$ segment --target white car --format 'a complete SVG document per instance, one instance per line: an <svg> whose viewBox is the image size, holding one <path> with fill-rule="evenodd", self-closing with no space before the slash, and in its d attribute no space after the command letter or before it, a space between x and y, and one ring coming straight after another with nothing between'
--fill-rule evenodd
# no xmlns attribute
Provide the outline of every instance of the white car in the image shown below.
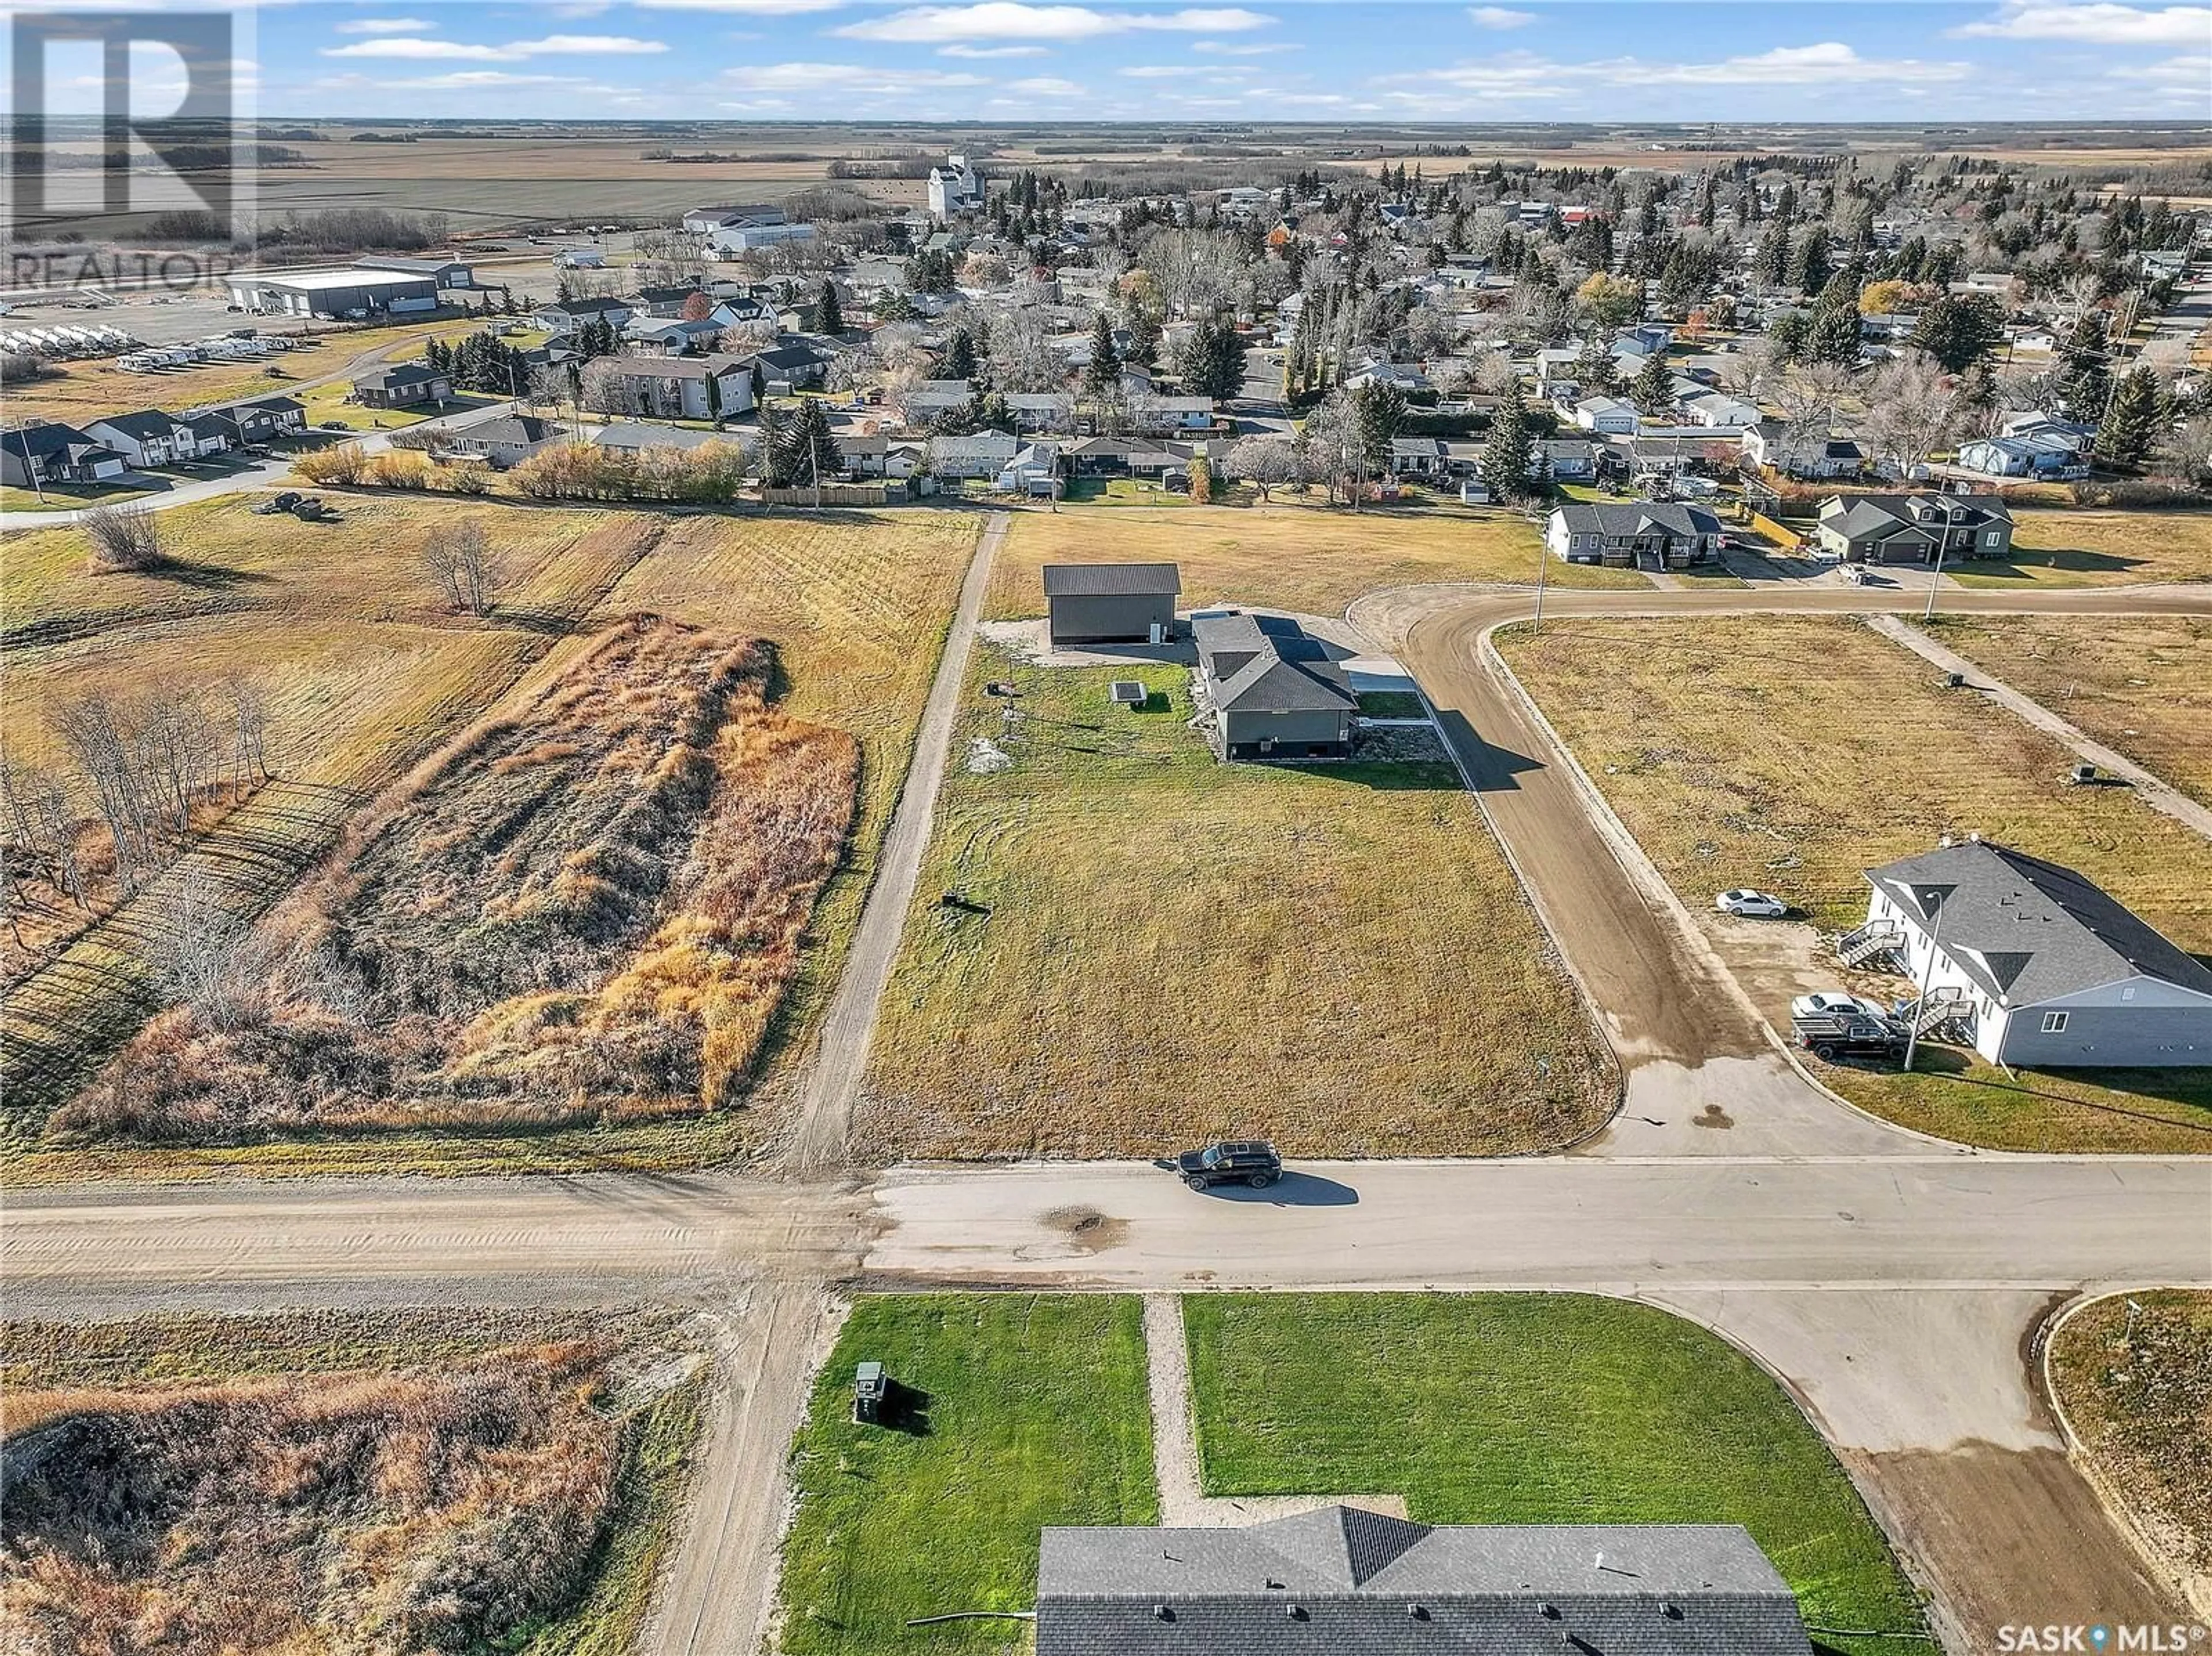
<svg viewBox="0 0 2212 1656"><path fill-rule="evenodd" d="M1887 1017L1888 1010L1875 1001L1841 991L1825 991L1795 998L1791 1004L1792 1018L1832 1016Z"/></svg>
<svg viewBox="0 0 2212 1656"><path fill-rule="evenodd" d="M1844 553L1826 546L1817 546L1808 555L1812 561L1821 565L1839 566L1844 562Z"/></svg>
<svg viewBox="0 0 2212 1656"><path fill-rule="evenodd" d="M1788 904L1771 895L1749 889L1736 889L1718 893L1715 900L1717 910L1742 918L1778 918L1785 916L1789 911Z"/></svg>

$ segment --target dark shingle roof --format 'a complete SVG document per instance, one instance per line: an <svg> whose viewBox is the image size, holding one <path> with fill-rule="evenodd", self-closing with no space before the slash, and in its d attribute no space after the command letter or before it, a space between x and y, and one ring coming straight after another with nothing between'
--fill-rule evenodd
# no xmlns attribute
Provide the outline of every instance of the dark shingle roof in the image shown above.
<svg viewBox="0 0 2212 1656"><path fill-rule="evenodd" d="M1047 597L1175 595L1180 591L1179 568L1173 563L1047 564L1042 572Z"/></svg>
<svg viewBox="0 0 2212 1656"><path fill-rule="evenodd" d="M1662 531L1673 537L1713 536L1721 533L1721 525L1714 514L1700 507L1677 503L1646 502L1623 504L1577 502L1559 508L1571 532L1601 534L1608 538L1626 538Z"/></svg>
<svg viewBox="0 0 2212 1656"><path fill-rule="evenodd" d="M392 389L416 385L425 385L448 379L448 375L419 362L409 362L380 367L361 375L353 381L356 387L369 386L383 389Z"/></svg>
<svg viewBox="0 0 2212 1656"><path fill-rule="evenodd" d="M94 423L141 440L149 437L167 438L182 422L165 412L154 408L127 413L104 416Z"/></svg>
<svg viewBox="0 0 2212 1656"><path fill-rule="evenodd" d="M2014 1007L2029 1004L2142 975L2212 996L2212 973L2078 872L1988 840L1972 840L1868 870L1869 880L1927 926L1941 910L1941 949L1986 992Z"/></svg>
<svg viewBox="0 0 2212 1656"><path fill-rule="evenodd" d="M1240 1529L1048 1528L1042 1532L1036 1656L1805 1656L1810 1648L1792 1593L1746 1532L1736 1526L1432 1526L1338 1507Z"/></svg>

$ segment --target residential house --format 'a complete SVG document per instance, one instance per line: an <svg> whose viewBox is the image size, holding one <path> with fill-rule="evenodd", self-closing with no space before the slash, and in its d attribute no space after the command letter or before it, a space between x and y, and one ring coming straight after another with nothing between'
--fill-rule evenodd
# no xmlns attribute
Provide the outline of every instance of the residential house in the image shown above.
<svg viewBox="0 0 2212 1656"><path fill-rule="evenodd" d="M1011 432L989 430L970 434L933 437L927 448L931 469L937 476L957 479L995 478L1014 458L1023 446Z"/></svg>
<svg viewBox="0 0 2212 1656"><path fill-rule="evenodd" d="M690 320L636 316L622 330L623 343L638 354L677 356L704 354L714 350L725 330L723 324L710 318Z"/></svg>
<svg viewBox="0 0 2212 1656"><path fill-rule="evenodd" d="M1345 757L1350 753L1358 702L1344 669L1322 642L1309 636L1290 618L1232 612L1196 615L1190 624L1198 658L1194 688L1216 757L1224 761L1297 760Z"/></svg>
<svg viewBox="0 0 2212 1656"><path fill-rule="evenodd" d="M544 304L532 312L530 318L532 326L556 336L574 332L587 324L604 322L617 331L626 326L635 312L629 300L611 296L584 296Z"/></svg>
<svg viewBox="0 0 2212 1656"><path fill-rule="evenodd" d="M1735 1525L1433 1526L1337 1505L1240 1527L1048 1526L1042 1529L1034 1629L1035 1656L1459 1656L1468 1653L1605 1653L1609 1656L1808 1656L1813 1649L1794 1592L1744 1528Z"/></svg>
<svg viewBox="0 0 2212 1656"><path fill-rule="evenodd" d="M355 399L364 407L380 409L408 408L422 404L442 405L453 400L454 392L450 373L416 361L380 367L354 379L352 385Z"/></svg>
<svg viewBox="0 0 2212 1656"><path fill-rule="evenodd" d="M1000 492L1048 497L1056 493L1060 476L1058 445L1049 442L1034 442L1024 445L1000 472L994 485Z"/></svg>
<svg viewBox="0 0 2212 1656"><path fill-rule="evenodd" d="M2198 1066L2212 1065L2212 972L2077 871L1991 841L1973 838L1866 871L1871 891L1865 926L1843 941L1850 949L1880 943L1923 992L1905 1015L1926 1028L1945 1021L1969 1030L1973 1047L1990 1063L2060 1068Z"/></svg>
<svg viewBox="0 0 2212 1656"><path fill-rule="evenodd" d="M917 429L927 427L939 417L965 408L976 394L969 381L956 379L936 379L919 382L892 393L892 403L908 427Z"/></svg>
<svg viewBox="0 0 2212 1656"><path fill-rule="evenodd" d="M1990 476L2062 480L2087 476L2090 469L2074 446L2054 435L2037 434L2020 437L1994 437L1967 442L1959 449L1958 463L1961 468Z"/></svg>
<svg viewBox="0 0 2212 1656"><path fill-rule="evenodd" d="M1820 507L1814 536L1821 546L1851 563L1933 563L1946 556L2003 557L2010 552L2014 525L2009 510L1996 496L1936 494L1869 494L1828 498Z"/></svg>
<svg viewBox="0 0 2212 1656"><path fill-rule="evenodd" d="M1692 424L1710 428L1741 431L1759 424L1762 417L1756 405L1718 391L1702 391L1682 398L1680 404L1685 417Z"/></svg>
<svg viewBox="0 0 2212 1656"><path fill-rule="evenodd" d="M568 440L568 429L542 417L526 414L508 416L479 422L446 434L441 445L446 453L456 458L483 460L500 470L519 464L550 446Z"/></svg>
<svg viewBox="0 0 2212 1656"><path fill-rule="evenodd" d="M746 446L737 434L723 431L617 421L586 431L587 439L599 447L634 455L653 450L691 451L715 445Z"/></svg>
<svg viewBox="0 0 2212 1656"><path fill-rule="evenodd" d="M19 488L89 484L120 476L130 468L125 456L82 430L59 422L41 421L0 433L0 483Z"/></svg>
<svg viewBox="0 0 2212 1656"><path fill-rule="evenodd" d="M1638 501L1617 504L1572 502L1553 509L1547 520L1546 544L1552 555L1565 561L1658 570L1682 568L1716 558L1723 531L1717 519L1705 508L1680 503Z"/></svg>
<svg viewBox="0 0 2212 1656"><path fill-rule="evenodd" d="M912 476L920 463L920 445L911 440L902 441L885 436L840 432L833 438L842 458L844 470L858 479L901 480Z"/></svg>
<svg viewBox="0 0 2212 1656"><path fill-rule="evenodd" d="M1573 404L1571 420L1581 429L1609 435L1633 435L1638 428L1640 416L1633 403L1610 397L1600 396L1587 397Z"/></svg>
<svg viewBox="0 0 2212 1656"><path fill-rule="evenodd" d="M1048 612L1048 638L1052 646L1111 643L1163 643L1176 637L1176 600L1180 591L1179 570L1174 563L1047 564L1041 572Z"/></svg>
<svg viewBox="0 0 2212 1656"><path fill-rule="evenodd" d="M1559 439L1540 440L1532 446L1532 458L1536 473L1559 482L1588 482L1595 479L1598 472L1597 447L1588 440Z"/></svg>
<svg viewBox="0 0 2212 1656"><path fill-rule="evenodd" d="M1344 377L1342 383L1349 390L1371 385L1389 385L1408 394L1428 390L1431 383L1425 373L1416 366L1398 363L1384 358L1373 358L1358 366Z"/></svg>
<svg viewBox="0 0 2212 1656"><path fill-rule="evenodd" d="M1064 447L1063 456L1071 476L1088 477L1137 475L1160 476L1187 465L1189 456L1161 441L1142 437L1100 435L1082 439Z"/></svg>
<svg viewBox="0 0 2212 1656"><path fill-rule="evenodd" d="M837 353L806 341L787 338L773 348L756 352L752 359L769 381L781 381L794 389L820 387Z"/></svg>
<svg viewBox="0 0 2212 1656"><path fill-rule="evenodd" d="M1799 480L1837 480L1857 476L1865 465L1865 452L1853 440L1826 434L1794 434L1784 422L1762 420L1745 428L1738 438L1741 452L1758 467L1771 469Z"/></svg>
<svg viewBox="0 0 2212 1656"><path fill-rule="evenodd" d="M1553 397L1577 388L1579 381L1578 369L1583 353L1577 348L1551 347L1538 349L1534 359L1534 373L1538 394L1542 397Z"/></svg>
<svg viewBox="0 0 2212 1656"><path fill-rule="evenodd" d="M190 434L194 458L207 458L228 452L238 444L235 427L215 412L187 412L180 416L181 422Z"/></svg>
<svg viewBox="0 0 2212 1656"><path fill-rule="evenodd" d="M132 469L142 470L167 466L196 456L199 448L190 425L178 417L155 409L102 417L85 427L85 434L122 455Z"/></svg>
<svg viewBox="0 0 2212 1656"><path fill-rule="evenodd" d="M695 302L712 300L696 282L659 286L641 287L626 300L634 318L665 320L681 318Z"/></svg>
<svg viewBox="0 0 2212 1656"><path fill-rule="evenodd" d="M1203 397L1155 395L1133 400L1128 407L1127 423L1133 432L1154 434L1207 431L1213 426L1215 416L1214 405L1211 398Z"/></svg>
<svg viewBox="0 0 2212 1656"><path fill-rule="evenodd" d="M1003 398L1018 432L1067 433L1073 429L1074 404L1073 398L1066 393L1009 393Z"/></svg>
<svg viewBox="0 0 2212 1656"><path fill-rule="evenodd" d="M259 447L283 437L303 434L307 430L305 405L290 397L275 396L185 412L197 432L203 419L217 424L233 448Z"/></svg>
<svg viewBox="0 0 2212 1656"><path fill-rule="evenodd" d="M745 413L754 407L751 361L724 354L702 357L628 357L604 359L592 371L605 377L611 398L619 412L662 418L720 419Z"/></svg>
<svg viewBox="0 0 2212 1656"><path fill-rule="evenodd" d="M1443 475L1447 467L1444 444L1434 437L1398 437L1391 440L1390 468L1394 477L1435 478Z"/></svg>

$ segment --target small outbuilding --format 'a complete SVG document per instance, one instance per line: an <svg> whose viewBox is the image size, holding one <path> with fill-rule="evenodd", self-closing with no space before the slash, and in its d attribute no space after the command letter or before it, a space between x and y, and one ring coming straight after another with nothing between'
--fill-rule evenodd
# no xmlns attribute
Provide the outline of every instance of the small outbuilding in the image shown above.
<svg viewBox="0 0 2212 1656"><path fill-rule="evenodd" d="M1180 591L1179 570L1174 563L1047 564L1042 572L1048 609L1049 642L1054 646L1109 643L1162 643L1175 638L1176 598Z"/></svg>

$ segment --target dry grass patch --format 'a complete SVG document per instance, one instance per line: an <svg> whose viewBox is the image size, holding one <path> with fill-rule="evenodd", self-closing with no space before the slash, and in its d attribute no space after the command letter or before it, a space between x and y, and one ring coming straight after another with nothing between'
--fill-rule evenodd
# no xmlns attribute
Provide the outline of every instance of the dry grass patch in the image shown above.
<svg viewBox="0 0 2212 1656"><path fill-rule="evenodd" d="M2212 1592L2212 1291L2168 1289L2107 1298L2089 1305L2067 1319L2050 1349L2052 1385L2094 1472L2118 1495L2177 1582L2194 1580L2200 1609Z"/></svg>
<svg viewBox="0 0 2212 1656"><path fill-rule="evenodd" d="M2061 509L2018 510L2012 557L2001 561L1977 560L1948 564L1945 571L1969 587L2075 586L2212 581L2212 513Z"/></svg>
<svg viewBox="0 0 2212 1656"><path fill-rule="evenodd" d="M2077 727L2198 800L2212 804L2212 619L2188 616L2063 616L1970 617L1945 615L1926 630Z"/></svg>
<svg viewBox="0 0 2212 1656"><path fill-rule="evenodd" d="M954 763L987 739L1013 757L1011 769L952 773L877 1037L862 1130L885 1155L1155 1155L1213 1135L1267 1134L1295 1154L1495 1154L1553 1147L1599 1125L1614 1097L1609 1063L1564 973L1448 767L1361 765L1295 768L1218 765L1191 731L1187 676L1175 669L1144 669L1156 712L1109 707L1106 684L1128 670L1038 670L985 646L968 688ZM981 687L994 677L1018 684L1024 719L1009 730Z"/></svg>
<svg viewBox="0 0 2212 1656"><path fill-rule="evenodd" d="M853 802L856 753L849 737L792 721L766 703L772 656L757 641L643 617L608 631L580 664L521 713L483 725L369 811L316 882L205 970L205 990L160 1017L119 1055L97 1085L53 1119L53 1131L164 1139L238 1138L278 1130L445 1125L539 1125L583 1119L630 1119L732 1102L790 973L814 896L839 856Z"/></svg>
<svg viewBox="0 0 2212 1656"><path fill-rule="evenodd" d="M698 1360L665 1322L624 1336L583 1327L583 1318L522 1319L475 1330L410 1314L364 1335L321 1319L166 1319L82 1331L30 1324L9 1327L9 1496L0 1542L14 1650L29 1656L160 1648L276 1656L306 1649L381 1656L474 1649L612 1653L635 1638L669 1532L699 1414Z"/></svg>
<svg viewBox="0 0 2212 1656"><path fill-rule="evenodd" d="M1535 529L1516 516L1333 511L1308 507L1182 508L1116 507L1018 514L997 561L984 612L989 619L1011 619L1042 614L1042 567L1051 562L1174 561L1180 566L1185 607L1231 601L1320 615L1340 615L1355 597L1379 588L1426 582L1534 582L1540 541ZM1547 579L1561 586L1647 588L1649 580L1634 572L1554 562Z"/></svg>

